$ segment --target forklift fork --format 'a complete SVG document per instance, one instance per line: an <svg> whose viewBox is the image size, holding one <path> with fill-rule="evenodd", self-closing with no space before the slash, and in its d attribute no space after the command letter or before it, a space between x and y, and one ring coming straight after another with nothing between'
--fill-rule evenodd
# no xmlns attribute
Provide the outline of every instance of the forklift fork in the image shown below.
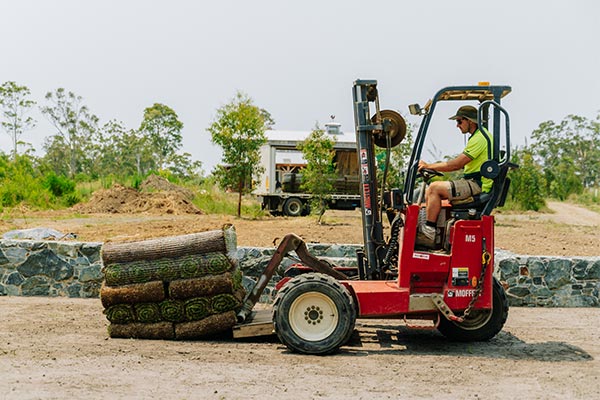
<svg viewBox="0 0 600 400"><path fill-rule="evenodd" d="M245 296L241 310L237 314L238 323L244 322L251 312L254 306L258 301L268 283L274 275L275 271L282 261L291 251L295 251L302 262L307 266L318 272L329 275L339 280L347 280L348 276L341 272L334 269L327 263L314 257L308 250L304 241L298 236L292 233L285 236L279 245L267 266L250 292Z"/></svg>

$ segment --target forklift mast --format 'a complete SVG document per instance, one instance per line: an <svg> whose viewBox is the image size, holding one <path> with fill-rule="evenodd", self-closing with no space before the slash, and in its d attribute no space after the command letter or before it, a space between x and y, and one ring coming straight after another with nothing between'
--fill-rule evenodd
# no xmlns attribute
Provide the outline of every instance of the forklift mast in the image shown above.
<svg viewBox="0 0 600 400"><path fill-rule="evenodd" d="M377 183L375 159L374 139L373 132L383 132L383 123L374 124L370 115L369 102L375 102L375 114L380 114L377 90L377 80L356 80L353 87L354 112L358 161L360 168L360 183L362 222L364 245L364 253L358 252L359 276L361 280L379 279L380 264L381 256L378 257L384 249L385 243L383 235L383 229L377 196Z"/></svg>

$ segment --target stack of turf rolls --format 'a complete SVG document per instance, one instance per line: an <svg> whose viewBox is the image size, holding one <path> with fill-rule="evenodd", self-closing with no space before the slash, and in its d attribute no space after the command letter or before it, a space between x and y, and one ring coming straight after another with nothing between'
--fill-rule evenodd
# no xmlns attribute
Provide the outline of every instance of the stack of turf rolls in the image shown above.
<svg viewBox="0 0 600 400"><path fill-rule="evenodd" d="M241 306L245 293L241 284L242 277L235 257L236 237L233 226L226 226L220 230L127 243L108 243L103 246L102 252L104 280L100 295L105 314L110 323L108 329L110 337L117 338L171 339L195 339L230 330L236 322L236 314Z"/></svg>

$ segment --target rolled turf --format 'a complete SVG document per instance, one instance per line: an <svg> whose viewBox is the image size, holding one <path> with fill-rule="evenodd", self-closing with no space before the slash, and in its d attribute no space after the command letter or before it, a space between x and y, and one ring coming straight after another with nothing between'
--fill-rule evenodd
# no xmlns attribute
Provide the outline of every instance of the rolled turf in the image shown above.
<svg viewBox="0 0 600 400"><path fill-rule="evenodd" d="M138 323L116 324L110 324L108 328L108 333L111 338L128 338L151 339L166 339L171 340L175 338L174 327L172 323L168 322L160 322L158 323Z"/></svg>
<svg viewBox="0 0 600 400"><path fill-rule="evenodd" d="M165 289L162 281L154 281L152 282L142 283L111 287L103 284L100 291L100 298L103 306L106 308L116 304L125 303L136 303L159 302L165 299Z"/></svg>
<svg viewBox="0 0 600 400"><path fill-rule="evenodd" d="M168 289L168 294L170 298L179 299L187 299L200 296L209 296L224 293L232 293L242 287L241 282L241 271L237 268L232 272L228 272L218 275L210 275L198 278L176 280L170 282Z"/></svg>
<svg viewBox="0 0 600 400"><path fill-rule="evenodd" d="M211 306L210 299L203 297L186 300L184 304L184 310L187 321L192 321L200 320L213 313Z"/></svg>
<svg viewBox="0 0 600 400"><path fill-rule="evenodd" d="M197 339L208 336L212 336L218 333L228 331L237 323L235 311L228 311L228 312L212 315L198 321L187 322L174 324L175 334L176 339L181 340Z"/></svg>
<svg viewBox="0 0 600 400"><path fill-rule="evenodd" d="M159 304L153 303L142 303L138 304L134 304L134 309L137 321L143 323L152 323L161 322L162 318Z"/></svg>
<svg viewBox="0 0 600 400"><path fill-rule="evenodd" d="M217 314L236 309L236 308L240 306L240 301L236 297L231 294L219 294L214 296L210 298L211 304L211 308L215 314Z"/></svg>
<svg viewBox="0 0 600 400"><path fill-rule="evenodd" d="M110 242L103 245L102 252L102 257L104 265L144 260L149 261L167 258L176 258L193 254L204 254L216 252L226 253L232 255L236 250L236 236L234 227L230 225L226 225L223 229L185 235L160 238L134 242L116 243Z"/></svg>
<svg viewBox="0 0 600 400"><path fill-rule="evenodd" d="M135 321L135 315L133 306L130 304L117 304L109 307L104 310L104 312L108 320L112 323L123 324L133 322Z"/></svg>
<svg viewBox="0 0 600 400"><path fill-rule="evenodd" d="M167 299L159 304L161 317L164 321L175 322L181 322L185 321L185 308L183 302L180 301Z"/></svg>
<svg viewBox="0 0 600 400"><path fill-rule="evenodd" d="M222 253L212 253L203 255L190 255L177 258L172 258L149 261L134 261L126 263L105 265L104 270L105 281L107 286L119 286L137 283L144 283L154 281L161 281L170 282L176 280L183 279L196 278L209 275L218 275L234 269L235 266L231 259Z"/></svg>

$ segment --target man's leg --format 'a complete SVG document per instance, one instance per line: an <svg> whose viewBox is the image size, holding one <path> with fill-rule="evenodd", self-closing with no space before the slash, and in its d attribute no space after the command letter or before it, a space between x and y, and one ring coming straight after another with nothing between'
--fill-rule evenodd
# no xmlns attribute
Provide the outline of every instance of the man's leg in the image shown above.
<svg viewBox="0 0 600 400"><path fill-rule="evenodd" d="M417 244L427 247L433 248L435 244L436 226L437 219L441 209L441 201L448 198L450 190L450 186L449 182L443 181L438 181L430 184L427 189L426 194L426 223L418 227L417 236Z"/></svg>
<svg viewBox="0 0 600 400"><path fill-rule="evenodd" d="M435 224L441 209L441 203L443 199L448 199L450 194L450 183L447 181L437 181L431 183L428 187L426 191L426 211L427 221Z"/></svg>

